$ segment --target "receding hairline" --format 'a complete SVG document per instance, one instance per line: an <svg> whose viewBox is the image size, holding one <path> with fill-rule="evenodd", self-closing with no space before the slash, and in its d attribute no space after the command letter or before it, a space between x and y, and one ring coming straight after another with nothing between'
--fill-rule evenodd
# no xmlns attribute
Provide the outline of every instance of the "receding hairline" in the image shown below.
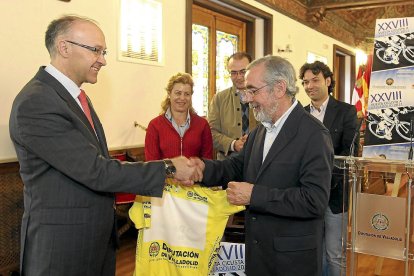
<svg viewBox="0 0 414 276"><path fill-rule="evenodd" d="M82 26L91 26L102 32L103 32L97 22L91 19L90 20L86 18L87 19L83 19L75 20L72 22L70 24L66 30L66 31L60 34L61 35L65 35L72 31L76 28L80 26L80 30L84 30L82 28Z"/></svg>
<svg viewBox="0 0 414 276"><path fill-rule="evenodd" d="M95 26L99 26L99 23L95 20L91 18L84 16L82 16L74 14L66 14L68 15L64 15L56 19L57 20L65 20L72 21L72 23L79 22L87 22L97 25Z"/></svg>
<svg viewBox="0 0 414 276"><path fill-rule="evenodd" d="M65 29L64 27L64 32L61 32L59 35L65 34L66 33L72 29L74 25L81 24L88 24L93 25L100 29L99 24L96 20L84 16L74 15L65 15L53 21L54 22L60 21L60 24L66 25Z"/></svg>
<svg viewBox="0 0 414 276"><path fill-rule="evenodd" d="M45 44L51 56L55 54L55 44L58 38L64 36L68 35L73 29L73 28L79 24L87 24L91 26L95 26L97 29L102 31L99 26L98 22L90 18L82 16L70 14L67 14L55 19L49 23L45 35Z"/></svg>

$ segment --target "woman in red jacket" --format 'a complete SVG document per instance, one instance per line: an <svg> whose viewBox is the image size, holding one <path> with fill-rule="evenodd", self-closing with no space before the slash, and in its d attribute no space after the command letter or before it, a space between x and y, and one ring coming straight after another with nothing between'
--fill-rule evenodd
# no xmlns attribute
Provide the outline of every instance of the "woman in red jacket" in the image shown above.
<svg viewBox="0 0 414 276"><path fill-rule="evenodd" d="M194 83L190 74L184 73L178 73L170 78L166 86L167 96L161 105L162 111L160 115L150 121L146 132L145 145L145 155L146 161L164 159L182 155L188 157L196 156L198 157L212 159L213 151L212 135L207 120L197 115L192 106L192 96Z"/></svg>

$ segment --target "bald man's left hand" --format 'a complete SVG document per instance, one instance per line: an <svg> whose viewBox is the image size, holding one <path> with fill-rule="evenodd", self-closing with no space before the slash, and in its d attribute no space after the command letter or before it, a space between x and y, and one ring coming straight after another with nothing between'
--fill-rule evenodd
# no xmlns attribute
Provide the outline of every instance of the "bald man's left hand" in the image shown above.
<svg viewBox="0 0 414 276"><path fill-rule="evenodd" d="M226 189L228 202L235 205L249 205L250 203L251 196L254 185L246 182L229 182L228 184L228 188Z"/></svg>

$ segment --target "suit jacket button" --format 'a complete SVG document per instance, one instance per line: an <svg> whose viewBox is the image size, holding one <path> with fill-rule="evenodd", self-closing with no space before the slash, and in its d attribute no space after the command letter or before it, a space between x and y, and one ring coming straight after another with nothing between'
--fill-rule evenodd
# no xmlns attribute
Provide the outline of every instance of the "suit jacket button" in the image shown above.
<svg viewBox="0 0 414 276"><path fill-rule="evenodd" d="M253 220L251 221L256 221L258 219L255 217L250 218Z"/></svg>
<svg viewBox="0 0 414 276"><path fill-rule="evenodd" d="M238 127L239 126L242 124L238 123Z"/></svg>
<svg viewBox="0 0 414 276"><path fill-rule="evenodd" d="M253 240L254 245L255 244L258 244L258 241L257 240Z"/></svg>

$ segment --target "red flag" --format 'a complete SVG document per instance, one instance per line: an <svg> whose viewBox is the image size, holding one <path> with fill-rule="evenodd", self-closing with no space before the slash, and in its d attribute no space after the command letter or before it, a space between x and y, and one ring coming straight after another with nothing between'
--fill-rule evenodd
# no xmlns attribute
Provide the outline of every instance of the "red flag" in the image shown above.
<svg viewBox="0 0 414 276"><path fill-rule="evenodd" d="M356 107L357 111L358 112L362 111L362 107L363 93L362 86L361 81L362 83L363 70L361 64L359 67L353 92L352 101L352 105L353 103Z"/></svg>
<svg viewBox="0 0 414 276"><path fill-rule="evenodd" d="M367 90L363 92L367 103L368 96L368 92L370 85L370 80L372 68L373 57L372 54L371 54L367 56L367 62L365 66L365 70L364 75L365 82L367 86Z"/></svg>
<svg viewBox="0 0 414 276"><path fill-rule="evenodd" d="M358 118L362 118L365 117L367 109L368 96L370 77L371 73L372 61L372 55L368 55L367 60L367 65L360 65L356 79L355 85L352 98L352 104L354 104L357 110Z"/></svg>

